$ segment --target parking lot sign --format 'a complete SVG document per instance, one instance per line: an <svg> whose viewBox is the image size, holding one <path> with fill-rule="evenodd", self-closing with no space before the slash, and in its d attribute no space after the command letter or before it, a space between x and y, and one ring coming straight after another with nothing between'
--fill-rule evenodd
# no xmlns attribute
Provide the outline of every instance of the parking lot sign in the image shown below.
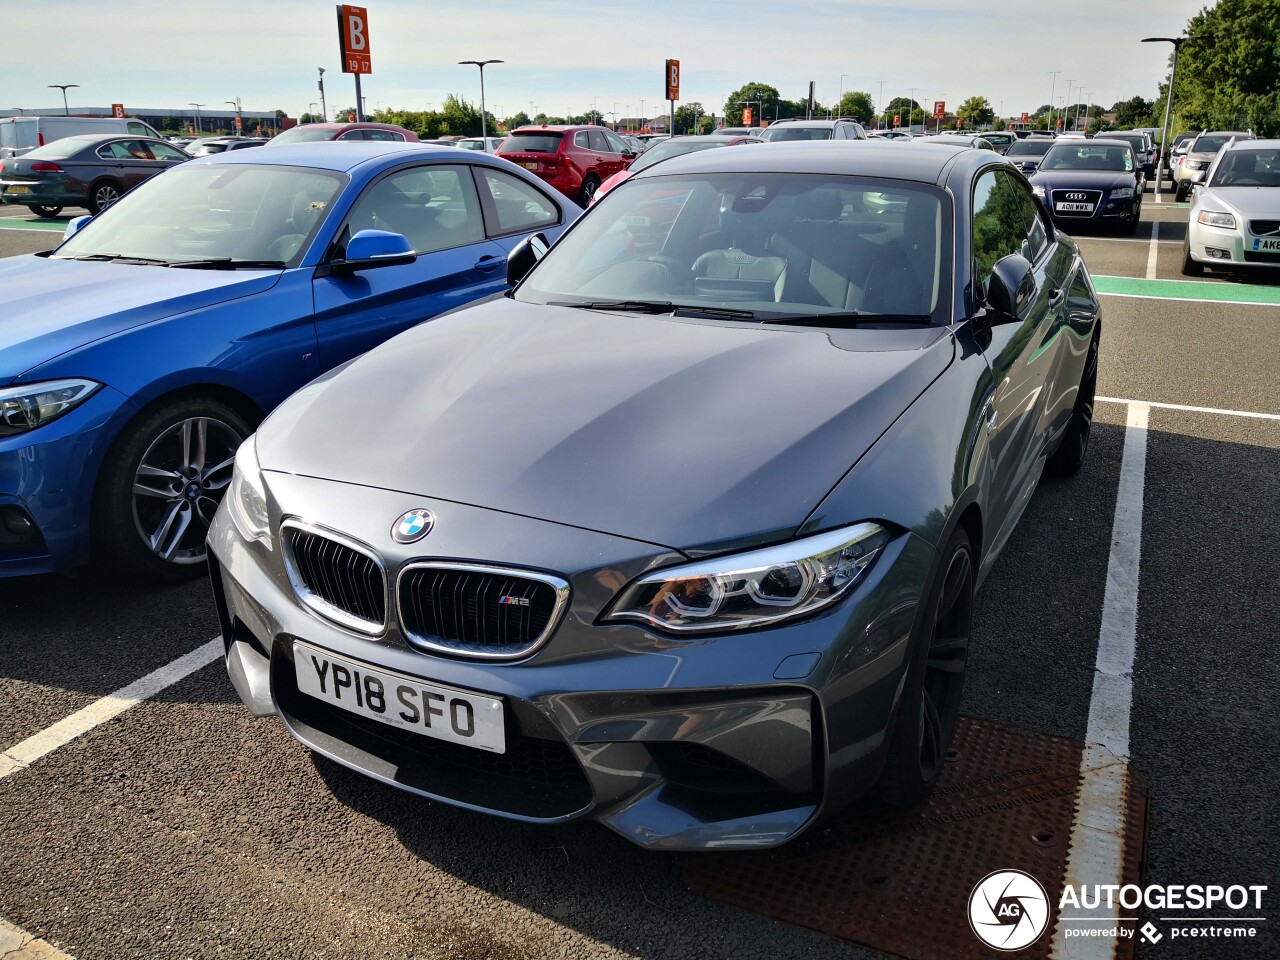
<svg viewBox="0 0 1280 960"><path fill-rule="evenodd" d="M665 71L666 93L666 99L673 101L680 99L680 61L675 59L667 59Z"/></svg>
<svg viewBox="0 0 1280 960"><path fill-rule="evenodd" d="M942 119L945 115L945 101L935 101L933 105L933 117L936 119Z"/></svg>
<svg viewBox="0 0 1280 960"><path fill-rule="evenodd" d="M112 116L115 118L125 118L125 110L123 104L115 103L112 106Z"/></svg>
<svg viewBox="0 0 1280 960"><path fill-rule="evenodd" d="M901 125L901 113L894 113L894 126L896 127Z"/></svg>
<svg viewBox="0 0 1280 960"><path fill-rule="evenodd" d="M355 74L372 74L370 49L367 12L366 8L343 4L337 6L342 67L343 72Z"/></svg>

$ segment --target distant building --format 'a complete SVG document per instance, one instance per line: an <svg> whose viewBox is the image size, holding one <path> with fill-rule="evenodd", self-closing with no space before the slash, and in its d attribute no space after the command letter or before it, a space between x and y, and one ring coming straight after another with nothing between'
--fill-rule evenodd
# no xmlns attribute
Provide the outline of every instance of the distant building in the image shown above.
<svg viewBox="0 0 1280 960"><path fill-rule="evenodd" d="M125 104L125 116L144 121L158 130L166 129L166 122L173 118L179 121L183 130L196 132L196 111L191 107L135 108ZM205 133L231 133L235 131L236 111L227 109L218 110L201 108L199 112L199 131ZM278 119L275 111L241 110L244 133L250 133L259 128L265 133L277 132L292 125ZM65 116L64 107L49 108L24 108L0 109L0 117L27 116ZM113 107L78 107L70 112L73 117L113 117ZM168 128L173 128L170 122Z"/></svg>

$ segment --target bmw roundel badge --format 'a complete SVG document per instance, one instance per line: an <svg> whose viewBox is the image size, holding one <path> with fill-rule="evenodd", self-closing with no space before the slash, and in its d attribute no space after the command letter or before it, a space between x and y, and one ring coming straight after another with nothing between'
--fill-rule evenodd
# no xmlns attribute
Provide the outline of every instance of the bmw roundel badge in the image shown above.
<svg viewBox="0 0 1280 960"><path fill-rule="evenodd" d="M419 508L407 512L397 519L392 528L391 533L393 540L399 543L411 543L419 540L426 536L432 529L436 518L430 510L423 508Z"/></svg>

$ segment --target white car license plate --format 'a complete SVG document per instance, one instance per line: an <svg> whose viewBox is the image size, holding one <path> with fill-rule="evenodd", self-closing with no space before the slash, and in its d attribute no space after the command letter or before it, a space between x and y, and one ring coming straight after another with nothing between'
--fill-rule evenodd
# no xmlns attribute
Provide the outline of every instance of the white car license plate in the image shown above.
<svg viewBox="0 0 1280 960"><path fill-rule="evenodd" d="M30 189L26 186L11 186L6 189L6 193L11 195L28 194Z"/></svg>
<svg viewBox="0 0 1280 960"><path fill-rule="evenodd" d="M419 679L376 670L296 641L293 646L297 684L300 691L344 710L408 731L494 753L505 753L504 709L501 700L441 686Z"/></svg>
<svg viewBox="0 0 1280 960"><path fill-rule="evenodd" d="M1266 239L1254 238L1253 243L1253 250L1258 251L1275 251L1280 252L1280 238L1268 238Z"/></svg>
<svg viewBox="0 0 1280 960"><path fill-rule="evenodd" d="M1055 203L1055 209L1060 212L1093 212L1095 204L1079 202L1068 202L1064 201Z"/></svg>

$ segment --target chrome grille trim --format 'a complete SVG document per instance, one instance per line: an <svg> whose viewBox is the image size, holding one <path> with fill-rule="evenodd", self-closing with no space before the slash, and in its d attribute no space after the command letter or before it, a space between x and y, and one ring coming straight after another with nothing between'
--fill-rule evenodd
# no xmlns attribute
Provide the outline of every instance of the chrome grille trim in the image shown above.
<svg viewBox="0 0 1280 960"><path fill-rule="evenodd" d="M387 576L384 562L374 549L366 544L331 529L294 518L286 518L280 525L280 539L286 572L297 597L307 608L320 617L343 628L368 636L379 636L386 628L387 599L386 594ZM292 538L287 535L291 529L308 535L328 540L369 559L377 567L380 597L375 598L381 603L383 618L377 621L360 617L313 590L306 584L298 559L294 553ZM343 586L336 579L329 584L329 593L340 595Z"/></svg>
<svg viewBox="0 0 1280 960"><path fill-rule="evenodd" d="M399 570L395 585L395 603L396 615L406 641L413 647L454 657L495 661L507 661L526 658L542 647L555 631L567 607L570 595L570 584L562 578L542 572L527 569L448 561L421 560L408 562ZM555 603L545 626L537 636L518 649L496 652L469 644L436 642L432 637L410 631L404 612L405 576L423 570L433 570L507 577L535 581L551 587L555 592Z"/></svg>

